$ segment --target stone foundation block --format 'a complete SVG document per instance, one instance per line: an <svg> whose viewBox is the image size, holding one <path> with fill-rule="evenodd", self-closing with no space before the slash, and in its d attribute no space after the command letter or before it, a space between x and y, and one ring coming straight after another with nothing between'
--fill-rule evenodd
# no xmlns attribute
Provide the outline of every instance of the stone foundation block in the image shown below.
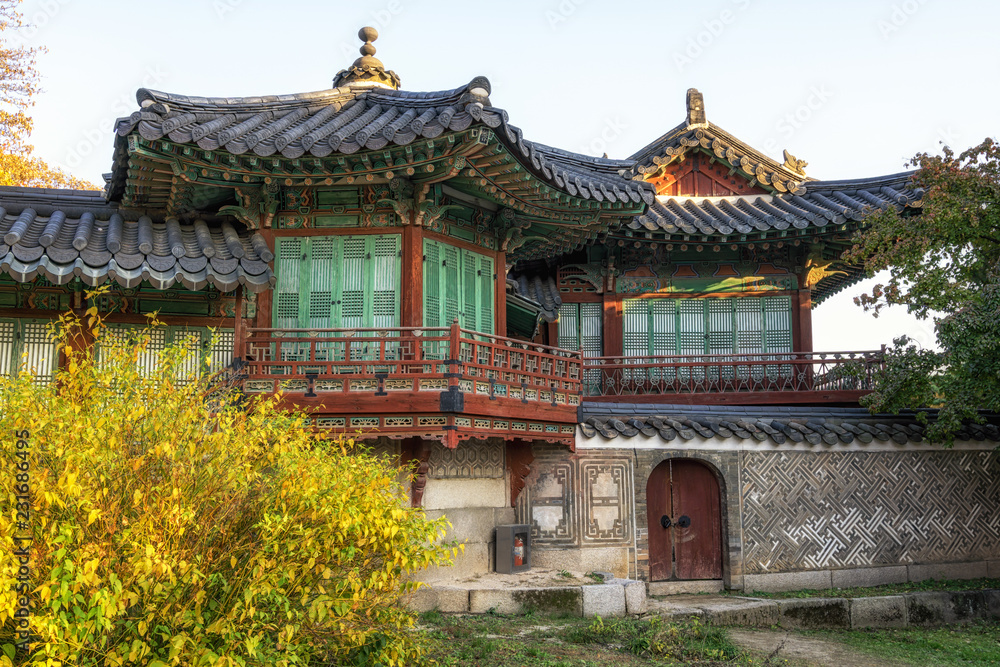
<svg viewBox="0 0 1000 667"><path fill-rule="evenodd" d="M868 587L907 582L909 577L906 565L899 566L876 567L835 570L831 571L833 588Z"/></svg>
<svg viewBox="0 0 1000 667"><path fill-rule="evenodd" d="M1000 578L1000 560L991 560L987 562L987 576L991 578Z"/></svg>
<svg viewBox="0 0 1000 667"><path fill-rule="evenodd" d="M446 613L469 613L469 592L464 589L423 586L412 593L406 601L406 608L419 613L437 610Z"/></svg>
<svg viewBox="0 0 1000 667"><path fill-rule="evenodd" d="M460 552L454 560L454 564L449 566L433 566L415 576L418 580L429 582L446 580L449 581L462 579L480 574L484 574L490 571L490 545L485 543L465 543L464 552Z"/></svg>
<svg viewBox="0 0 1000 667"><path fill-rule="evenodd" d="M756 591L771 592L808 589L821 590L832 587L832 579L830 570L813 571L744 575L744 590L748 592Z"/></svg>
<svg viewBox="0 0 1000 667"><path fill-rule="evenodd" d="M931 626L953 623L957 620L952 604L951 595L946 592L909 593L906 597L908 622L912 625Z"/></svg>
<svg viewBox="0 0 1000 667"><path fill-rule="evenodd" d="M476 614L482 614L492 611L499 614L512 615L521 613L525 610L520 602L515 601L512 595L514 591L508 590L480 590L474 589L469 591L469 612Z"/></svg>
<svg viewBox="0 0 1000 667"><path fill-rule="evenodd" d="M589 617L600 616L605 618L626 616L627 608L625 589L623 585L616 583L609 584L589 585L581 587L583 600L583 617Z"/></svg>
<svg viewBox="0 0 1000 667"><path fill-rule="evenodd" d="M850 601L850 617L852 629L879 628L902 628L908 625L906 602L905 596L883 596L879 597L857 598Z"/></svg>
<svg viewBox="0 0 1000 667"><path fill-rule="evenodd" d="M653 596L663 596L687 594L712 593L717 593L723 591L723 582L714 580L705 580L703 581L671 581L651 582L649 585L649 594Z"/></svg>
<svg viewBox="0 0 1000 667"><path fill-rule="evenodd" d="M986 604L987 612L995 618L1000 618L1000 589L991 589L983 591Z"/></svg>
<svg viewBox="0 0 1000 667"><path fill-rule="evenodd" d="M777 605L774 601L757 600L749 601L740 599L739 604L710 604L700 605L701 610L711 624L721 626L771 627L779 622L779 610Z"/></svg>
<svg viewBox="0 0 1000 667"><path fill-rule="evenodd" d="M429 478L426 485L422 505L427 510L466 508L501 508L509 505L509 496L506 492L506 484L503 478L491 478L471 479L459 478L441 479Z"/></svg>
<svg viewBox="0 0 1000 667"><path fill-rule="evenodd" d="M567 549L545 549L534 547L532 555L532 563L533 567L581 572L606 571L613 573L617 578L627 578L629 573L629 556L628 547L575 548Z"/></svg>
<svg viewBox="0 0 1000 667"><path fill-rule="evenodd" d="M487 613L492 609L495 613L510 615L525 613L531 609L546 613L581 616L583 612L582 594L579 587L554 587L552 588L541 588L498 590L482 590L474 589L469 591L469 612L474 613Z"/></svg>
<svg viewBox="0 0 1000 667"><path fill-rule="evenodd" d="M445 510L429 510L425 511L426 516L432 520L444 516L447 521L452 524L443 540L471 543L490 543L494 538L495 521L496 513L493 508L483 507L481 508L457 508Z"/></svg>
<svg viewBox="0 0 1000 667"><path fill-rule="evenodd" d="M623 586L625 595L626 607L627 613L631 615L647 613L648 607L646 587L645 582L631 580L624 582Z"/></svg>
<svg viewBox="0 0 1000 667"><path fill-rule="evenodd" d="M782 627L807 629L826 628L847 628L851 627L851 621L849 600L836 598L820 598L816 599L800 599L780 600L776 601L779 611L779 621Z"/></svg>
<svg viewBox="0 0 1000 667"><path fill-rule="evenodd" d="M987 561L982 561L967 563L955 563L912 565L908 565L909 580L915 582L931 579L939 580L954 579L971 579L987 577Z"/></svg>

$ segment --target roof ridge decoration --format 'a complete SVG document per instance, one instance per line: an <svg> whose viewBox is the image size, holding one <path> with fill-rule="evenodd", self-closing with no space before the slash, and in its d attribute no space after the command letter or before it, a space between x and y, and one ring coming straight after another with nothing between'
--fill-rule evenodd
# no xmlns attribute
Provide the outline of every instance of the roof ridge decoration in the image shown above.
<svg viewBox="0 0 1000 667"><path fill-rule="evenodd" d="M361 56L348 68L337 73L333 81L333 89L357 83L382 87L398 90L401 85L401 80L395 72L386 69L381 61L374 57L376 50L372 43L378 38L378 32L374 27L366 26L359 30L358 36L364 43L360 48Z"/></svg>
<svg viewBox="0 0 1000 667"><path fill-rule="evenodd" d="M779 163L707 120L703 96L696 88L689 88L686 95L687 116L684 122L630 156L637 163L632 176L637 180L646 180L660 172L663 168L683 158L686 153L692 149L701 150L728 164L735 170L741 172L753 185L758 184L767 189L781 193L804 195L807 190L805 183L815 180L806 176L804 170L808 163L784 151L784 163Z"/></svg>

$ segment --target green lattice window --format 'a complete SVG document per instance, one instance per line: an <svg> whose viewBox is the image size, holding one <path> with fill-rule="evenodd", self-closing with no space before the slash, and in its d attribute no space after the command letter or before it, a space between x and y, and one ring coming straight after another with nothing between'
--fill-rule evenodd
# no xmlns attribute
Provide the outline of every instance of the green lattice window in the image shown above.
<svg viewBox="0 0 1000 667"><path fill-rule="evenodd" d="M23 365L32 371L36 383L47 383L51 381L58 363L58 353L56 345L49 335L49 326L52 320L36 319L0 319L0 375L9 376Z"/></svg>
<svg viewBox="0 0 1000 667"><path fill-rule="evenodd" d="M430 327L446 327L457 318L461 326L467 329L492 334L494 330L494 293L495 271L493 258L482 254L462 249L437 241L424 239L423 289L424 295L424 325Z"/></svg>
<svg viewBox="0 0 1000 667"><path fill-rule="evenodd" d="M585 357L599 357L603 355L603 340L602 331L603 307L601 303L563 303L559 309L558 324L558 347L571 350L580 350Z"/></svg>
<svg viewBox="0 0 1000 667"><path fill-rule="evenodd" d="M792 321L790 296L705 299L625 299L624 304L624 355L629 356L658 356L720 354L763 354L784 353L792 351Z"/></svg>
<svg viewBox="0 0 1000 667"><path fill-rule="evenodd" d="M326 328L390 328L399 326L400 235L366 235L362 236L342 236L278 238L276 264L277 283L274 292L274 327L279 328L321 329Z"/></svg>

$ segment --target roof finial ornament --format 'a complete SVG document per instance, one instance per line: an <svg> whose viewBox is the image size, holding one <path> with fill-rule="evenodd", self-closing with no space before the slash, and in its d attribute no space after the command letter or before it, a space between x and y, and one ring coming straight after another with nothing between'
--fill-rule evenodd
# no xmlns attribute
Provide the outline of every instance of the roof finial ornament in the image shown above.
<svg viewBox="0 0 1000 667"><path fill-rule="evenodd" d="M703 126L707 125L703 96L696 88L689 88L686 95L687 115L687 126Z"/></svg>
<svg viewBox="0 0 1000 667"><path fill-rule="evenodd" d="M784 160L783 167L800 175L805 176L805 167L809 164L804 160L798 159L786 149L784 149L783 154Z"/></svg>
<svg viewBox="0 0 1000 667"><path fill-rule="evenodd" d="M356 60L350 68L340 71L333 80L333 87L340 87L355 83L396 89L400 88L400 79L396 73L386 69L381 61L374 57L376 49L372 43L378 38L378 31L373 27L362 27L357 36L365 43L360 48L361 57Z"/></svg>

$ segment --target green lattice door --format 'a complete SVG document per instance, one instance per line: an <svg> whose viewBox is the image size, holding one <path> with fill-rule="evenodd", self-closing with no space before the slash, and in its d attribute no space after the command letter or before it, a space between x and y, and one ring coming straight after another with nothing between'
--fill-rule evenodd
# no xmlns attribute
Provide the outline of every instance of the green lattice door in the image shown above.
<svg viewBox="0 0 1000 667"><path fill-rule="evenodd" d="M462 249L437 241L424 239L424 325L430 327L447 327L457 318L463 328L490 334L494 333L494 292L495 272L493 259L486 255Z"/></svg>
<svg viewBox="0 0 1000 667"><path fill-rule="evenodd" d="M563 303L559 309L558 322L558 347L571 350L579 350L583 357L599 357L603 355L603 305L599 303ZM584 374L585 393L596 393L600 386L600 371L592 368Z"/></svg>
<svg viewBox="0 0 1000 667"><path fill-rule="evenodd" d="M792 352L791 298L784 296L768 297L715 298L707 299L625 299L624 304L624 355L629 356L672 356L697 357L703 355L730 355L734 354L771 355ZM705 369L697 368L690 372L680 370L680 379L705 379ZM732 379L734 372L731 368L721 370L723 379ZM719 379L719 371L709 367L708 378ZM673 380L673 371L665 368L662 379ZM753 366L752 374L763 374L759 366ZM652 380L660 379L655 370L650 371ZM791 372L790 367L780 369L781 373ZM746 375L745 367L737 372Z"/></svg>
<svg viewBox="0 0 1000 667"><path fill-rule="evenodd" d="M390 329L399 326L400 235L284 237L277 240L276 274L273 327L287 329ZM376 353L377 347L360 341L328 341L316 343L315 361L344 360L349 346L352 359L367 359ZM307 360L310 352L309 343L283 341L277 358L284 360ZM394 354L394 349L387 349L388 356Z"/></svg>

